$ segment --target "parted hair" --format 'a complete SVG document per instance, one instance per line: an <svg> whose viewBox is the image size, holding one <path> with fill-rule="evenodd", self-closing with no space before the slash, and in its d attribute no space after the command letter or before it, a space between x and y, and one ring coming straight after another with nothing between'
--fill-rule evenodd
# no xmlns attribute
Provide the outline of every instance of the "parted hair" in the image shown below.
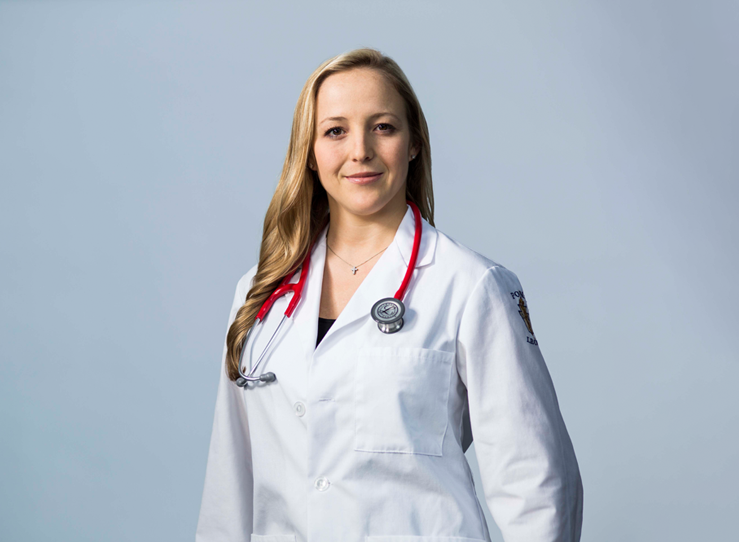
<svg viewBox="0 0 739 542"><path fill-rule="evenodd" d="M314 239L327 223L329 209L327 195L316 172L309 167L309 159L314 163L313 147L315 135L316 98L322 82L330 75L358 68L370 68L382 73L403 99L412 142L420 146L416 158L410 162L406 184L406 198L418 206L422 216L433 226L434 206L432 184L430 146L428 128L421 106L408 79L395 61L372 48L360 48L336 56L324 62L310 75L299 96L294 113L289 144L280 177L265 216L257 271L245 299L227 333L226 370L231 381L239 378L238 365L243 342L261 307L283 278L297 269L310 248Z"/></svg>

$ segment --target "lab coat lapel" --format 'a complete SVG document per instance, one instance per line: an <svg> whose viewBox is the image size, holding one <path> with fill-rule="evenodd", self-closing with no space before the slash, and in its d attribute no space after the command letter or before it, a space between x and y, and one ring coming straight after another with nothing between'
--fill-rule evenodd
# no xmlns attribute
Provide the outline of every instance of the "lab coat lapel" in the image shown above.
<svg viewBox="0 0 739 542"><path fill-rule="evenodd" d="M293 316L293 325L299 330L301 347L307 356L312 356L316 345L321 294L326 252L326 226L318 236L312 250L309 272L304 289L302 298Z"/></svg>

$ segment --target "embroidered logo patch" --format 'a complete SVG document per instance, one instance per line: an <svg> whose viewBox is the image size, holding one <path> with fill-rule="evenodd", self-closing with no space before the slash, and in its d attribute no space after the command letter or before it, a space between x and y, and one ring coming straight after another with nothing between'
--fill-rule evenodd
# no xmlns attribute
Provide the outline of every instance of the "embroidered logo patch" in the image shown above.
<svg viewBox="0 0 739 542"><path fill-rule="evenodd" d="M534 335L531 323L530 317L524 297L520 297L518 305L519 305L519 312L529 332Z"/></svg>
<svg viewBox="0 0 739 542"><path fill-rule="evenodd" d="M533 345L538 345L538 342L535 338L528 309L523 291L510 292L513 299L518 298L518 311L528 331L533 337L527 337L527 342Z"/></svg>

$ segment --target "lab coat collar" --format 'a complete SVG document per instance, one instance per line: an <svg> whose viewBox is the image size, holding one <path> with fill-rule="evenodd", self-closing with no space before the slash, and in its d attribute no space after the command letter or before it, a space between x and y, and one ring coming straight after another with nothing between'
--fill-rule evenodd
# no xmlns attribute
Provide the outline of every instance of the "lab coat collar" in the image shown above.
<svg viewBox="0 0 739 542"><path fill-rule="evenodd" d="M407 266L411 258L413 243L415 232L415 219L412 209L408 206L406 213L397 231L394 239L394 243L400 252L404 262ZM421 218L422 226L422 234L418 257L416 264L416 268L422 267L433 262L437 238L437 230L426 221L425 219Z"/></svg>
<svg viewBox="0 0 739 542"><path fill-rule="evenodd" d="M318 348L330 343L330 337L361 319L371 319L370 312L372 305L381 298L392 297L399 288L411 257L415 230L415 220L412 209L408 206L406 213L397 230L393 241L383 253L360 285L322 341ZM326 244L326 226L318 236L312 252L309 273L306 281L303 297L295 312L293 326L298 329L307 354L312 355L316 347L318 320L327 245ZM422 218L422 236L416 265L417 269L434 262L438 231ZM407 289L406 300L412 291L416 276L415 272Z"/></svg>

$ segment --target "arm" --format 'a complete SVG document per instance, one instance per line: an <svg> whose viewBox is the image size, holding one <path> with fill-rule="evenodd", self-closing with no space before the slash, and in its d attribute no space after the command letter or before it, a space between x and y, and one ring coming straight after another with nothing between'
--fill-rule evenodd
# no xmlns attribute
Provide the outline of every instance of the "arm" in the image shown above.
<svg viewBox="0 0 739 542"><path fill-rule="evenodd" d="M253 486L250 438L243 393L227 376L225 368L226 349L225 344L220 367L220 377L203 494L195 542L249 542L252 531L252 504ZM253 273L246 273L237 286L228 323L229 328L245 299Z"/></svg>
<svg viewBox="0 0 739 542"><path fill-rule="evenodd" d="M579 542L581 529L583 493L579 470L573 447L560 412L553 384L538 346L519 310L521 286L515 274L502 267L488 268L473 290L462 315L458 336L458 371L467 388L471 426L487 504L506 542Z"/></svg>

